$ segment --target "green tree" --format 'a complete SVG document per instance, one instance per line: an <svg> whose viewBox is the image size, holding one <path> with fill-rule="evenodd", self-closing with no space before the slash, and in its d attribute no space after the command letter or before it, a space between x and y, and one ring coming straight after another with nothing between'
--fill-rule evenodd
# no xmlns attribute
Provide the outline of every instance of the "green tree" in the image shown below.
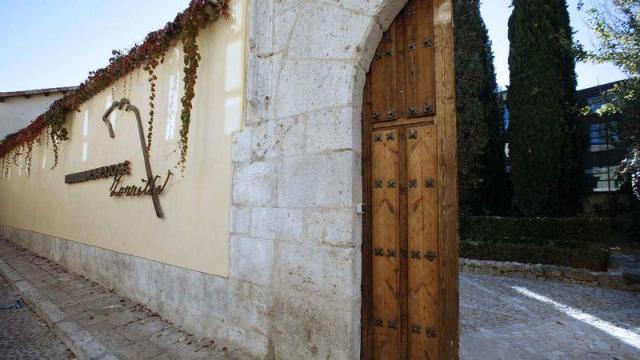
<svg viewBox="0 0 640 360"><path fill-rule="evenodd" d="M503 207L505 188L499 182L504 180L504 149L502 113L499 105L492 50L486 27L481 16L479 0L454 0L454 14L456 38L455 49L456 89L458 129L458 158L460 201L463 211L484 212L495 212Z"/></svg>
<svg viewBox="0 0 640 360"><path fill-rule="evenodd" d="M640 0L610 0L599 8L593 7L587 10L589 22L596 33L599 42L595 50L587 52L581 49L584 58L599 63L612 63L628 75L628 79L619 83L607 94L608 104L599 110L602 114L619 112L623 121L620 125L623 141L629 150L628 155L622 164L623 173L631 180L631 187L638 199L640 199Z"/></svg>
<svg viewBox="0 0 640 360"><path fill-rule="evenodd" d="M577 53L574 49L573 31L570 25L570 17L566 1L557 1L551 1L556 7L556 40L558 45L557 52L560 62L562 87L564 104L564 117L568 132L565 140L562 173L560 180L560 188L559 201L557 205L557 215L572 216L581 211L581 198L584 176L581 152L583 145L583 136L584 130L580 124L577 100L577 78L575 70Z"/></svg>
<svg viewBox="0 0 640 360"><path fill-rule="evenodd" d="M580 179L579 165L577 161L579 152L578 132L576 126L575 81L575 53L572 46L572 35L566 1L562 0L513 0L513 12L509 20L510 53L509 57L510 79L508 98L510 113L510 155L512 167L512 177L515 205L518 211L525 216L552 216L573 214L577 209Z"/></svg>

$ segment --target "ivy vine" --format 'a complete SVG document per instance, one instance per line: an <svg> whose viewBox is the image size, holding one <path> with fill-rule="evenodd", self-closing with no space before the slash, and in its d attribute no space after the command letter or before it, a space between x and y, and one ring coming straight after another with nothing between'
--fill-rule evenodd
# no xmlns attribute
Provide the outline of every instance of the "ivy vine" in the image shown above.
<svg viewBox="0 0 640 360"><path fill-rule="evenodd" d="M74 91L55 101L45 113L37 118L28 126L18 133L7 137L0 145L0 155L3 159L1 167L5 167L7 163L4 159L14 153L14 161L22 152L31 153L34 141L48 127L54 158L53 167L57 166L59 160L60 144L68 138L68 131L64 125L68 113L78 109L82 104L109 87L119 79L126 76L142 66L149 73L151 85L148 140L148 152L151 148L151 139L153 128L155 91L157 78L153 71L157 65L163 61L165 52L179 40L183 42L185 55L184 62L184 93L182 100L181 124L179 145L181 150L179 163L184 170L188 147L188 136L192 105L197 77L197 70L200 59L196 38L200 30L208 24L222 17L228 18L230 12L229 0L192 0L186 10L178 15L162 29L149 34L143 43L130 49L127 54L114 50L107 67L89 73L89 77Z"/></svg>
<svg viewBox="0 0 640 360"><path fill-rule="evenodd" d="M185 166L188 147L188 136L191 119L192 100L195 96L195 86L197 78L197 69L201 58L197 42L198 28L192 26L185 29L182 39L184 50L184 92L181 101L182 104L180 138L179 142L180 150L180 155L179 164L183 171ZM205 13L197 13L193 16L203 15ZM198 24L198 21L193 22Z"/></svg>
<svg viewBox="0 0 640 360"><path fill-rule="evenodd" d="M150 107L147 134L147 145L146 150L148 155L151 155L152 138L153 130L153 126L155 111L156 85L157 77L154 72L159 63L156 59L151 59L144 68L149 74L148 82L150 83L150 87L149 106Z"/></svg>

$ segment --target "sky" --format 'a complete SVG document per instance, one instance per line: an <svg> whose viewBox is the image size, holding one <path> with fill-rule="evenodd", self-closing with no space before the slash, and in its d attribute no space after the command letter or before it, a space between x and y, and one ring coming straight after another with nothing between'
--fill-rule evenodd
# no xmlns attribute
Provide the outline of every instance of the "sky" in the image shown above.
<svg viewBox="0 0 640 360"><path fill-rule="evenodd" d="M497 79L500 87L505 89L509 82L508 56L509 52L508 29L508 20L512 10L511 6L512 0L483 0L481 9L483 18L488 28L494 54ZM626 78L627 76L611 64L597 64L577 63L576 70L578 81L578 90ZM581 11L577 11L578 0L568 0L568 4L571 18L571 24L574 31L574 41L578 41L588 49L594 48L597 38L587 24L585 10L595 4L597 0L584 0L585 6Z"/></svg>
<svg viewBox="0 0 640 360"><path fill-rule="evenodd" d="M147 33L162 27L188 5L188 0L0 0L0 80L0 92L77 85L84 81L90 72L106 65L113 49L126 49L143 40ZM508 84L508 52L507 23L511 10L510 6L511 0L483 0L482 11L493 44L498 82L504 89ZM578 89L622 79L625 75L611 65L578 64ZM576 32L575 38L588 47L594 43L595 37L586 24L584 13L576 10L577 0L569 0L573 27ZM587 5L593 0L586 0Z"/></svg>
<svg viewBox="0 0 640 360"><path fill-rule="evenodd" d="M189 0L0 0L0 92L78 85L87 78L90 71L106 66L112 50L130 48L137 42L142 42L147 34L162 27L188 6Z"/></svg>

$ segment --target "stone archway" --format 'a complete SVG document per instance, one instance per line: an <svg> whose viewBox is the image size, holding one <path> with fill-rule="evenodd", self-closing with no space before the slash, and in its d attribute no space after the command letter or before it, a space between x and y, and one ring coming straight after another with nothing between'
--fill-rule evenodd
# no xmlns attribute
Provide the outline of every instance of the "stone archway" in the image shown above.
<svg viewBox="0 0 640 360"><path fill-rule="evenodd" d="M354 359L360 356L361 295L362 261L361 254L362 220L355 210L362 201L361 166L361 103L366 73L382 34L408 0L299 1L251 0L249 8L249 38L247 112L245 130L235 136L233 154L234 160L232 226L228 305L241 312L250 313L227 318L228 337L260 358L327 358ZM451 0L435 0L442 3L441 19L451 26Z"/></svg>

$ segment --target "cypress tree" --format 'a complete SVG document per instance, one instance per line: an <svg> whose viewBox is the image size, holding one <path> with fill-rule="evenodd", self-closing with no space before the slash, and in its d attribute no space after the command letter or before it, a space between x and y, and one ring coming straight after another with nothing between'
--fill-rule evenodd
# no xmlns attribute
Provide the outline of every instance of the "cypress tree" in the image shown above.
<svg viewBox="0 0 640 360"><path fill-rule="evenodd" d="M500 198L505 192L503 184L499 184L504 168L504 155L502 135L502 115L498 100L493 57L486 27L481 17L479 0L454 0L454 14L456 39L455 46L456 91L458 129L458 160L460 201L463 212L485 212L499 207Z"/></svg>
<svg viewBox="0 0 640 360"><path fill-rule="evenodd" d="M581 195L583 188L583 181L584 177L581 160L582 140L583 129L580 125L578 118L577 91L576 93L577 79L575 70L576 62L576 54L573 47L573 31L570 24L570 17L565 0L557 0L553 2L556 6L557 52L560 62L564 107L564 118L567 125L567 131L564 160L563 173L561 177L559 202L557 207L559 215L568 216L575 215L581 208Z"/></svg>
<svg viewBox="0 0 640 360"><path fill-rule="evenodd" d="M482 173L483 182L481 187L482 205L483 212L491 214L506 215L510 208L511 191L506 171L504 109L502 100L500 96L495 73L494 58L491 48L491 43L485 28L483 41L485 45L484 59L486 79L484 89L480 98L485 107L485 120L488 130L488 143L483 158L484 167Z"/></svg>
<svg viewBox="0 0 640 360"><path fill-rule="evenodd" d="M565 0L513 0L513 12L509 20L510 53L509 57L510 81L508 100L510 111L510 154L515 205L521 214L528 216L550 216L568 213L576 204L568 204L566 200L574 198L566 192L575 190L577 194L581 188L576 183L577 164L575 119L572 115L575 101L575 62L572 47L572 34Z"/></svg>

